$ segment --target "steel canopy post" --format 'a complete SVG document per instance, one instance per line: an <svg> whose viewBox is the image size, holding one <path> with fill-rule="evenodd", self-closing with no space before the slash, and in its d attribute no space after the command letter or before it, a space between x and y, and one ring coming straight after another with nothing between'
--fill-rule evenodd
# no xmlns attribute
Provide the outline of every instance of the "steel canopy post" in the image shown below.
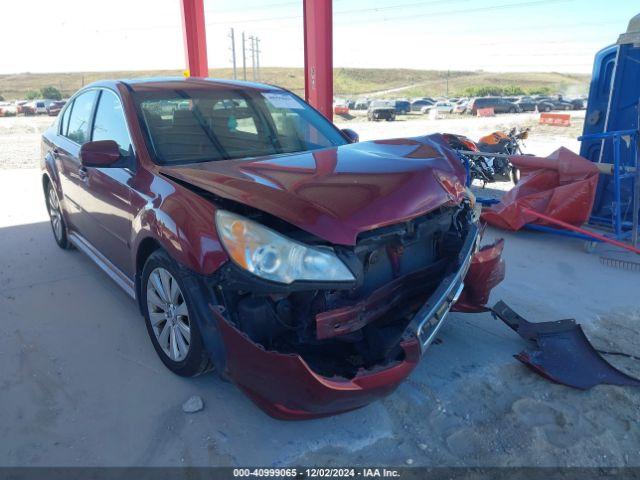
<svg viewBox="0 0 640 480"><path fill-rule="evenodd" d="M331 121L333 114L333 60L332 31L332 0L304 0L303 6L304 16L304 50L305 72L305 99Z"/></svg>
<svg viewBox="0 0 640 480"><path fill-rule="evenodd" d="M208 77L208 68L205 19L204 6L204 0L181 0L181 6L183 34L187 67L190 76L197 77Z"/></svg>

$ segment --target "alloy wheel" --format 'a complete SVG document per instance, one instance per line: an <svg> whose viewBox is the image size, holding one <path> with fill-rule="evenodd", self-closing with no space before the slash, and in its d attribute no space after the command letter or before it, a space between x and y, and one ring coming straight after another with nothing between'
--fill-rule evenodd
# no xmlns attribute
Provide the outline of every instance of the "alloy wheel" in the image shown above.
<svg viewBox="0 0 640 480"><path fill-rule="evenodd" d="M48 200L47 205L51 223L54 235L59 242L63 239L63 224L59 201L56 192L51 184L48 191Z"/></svg>
<svg viewBox="0 0 640 480"><path fill-rule="evenodd" d="M159 345L167 356L174 362L180 362L187 357L191 341L190 318L185 298L177 281L169 271L161 267L156 267L148 277L146 290L147 296L147 304L150 323Z"/></svg>

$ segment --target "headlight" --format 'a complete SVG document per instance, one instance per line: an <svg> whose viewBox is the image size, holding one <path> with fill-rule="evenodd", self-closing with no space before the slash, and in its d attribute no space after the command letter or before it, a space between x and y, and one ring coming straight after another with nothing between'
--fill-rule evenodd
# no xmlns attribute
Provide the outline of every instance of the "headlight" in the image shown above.
<svg viewBox="0 0 640 480"><path fill-rule="evenodd" d="M248 219L227 211L217 210L216 215L217 230L224 247L231 258L237 265L261 278L281 283L289 284L296 280L307 281L352 281L356 279L346 266L332 251L308 246L287 238L272 230Z"/></svg>

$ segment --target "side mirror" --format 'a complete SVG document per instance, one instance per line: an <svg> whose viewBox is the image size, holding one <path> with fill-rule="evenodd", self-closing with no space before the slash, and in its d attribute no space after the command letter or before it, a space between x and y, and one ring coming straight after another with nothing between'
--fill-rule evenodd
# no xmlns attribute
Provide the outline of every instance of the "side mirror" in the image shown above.
<svg viewBox="0 0 640 480"><path fill-rule="evenodd" d="M351 142L349 143L355 143L359 142L359 136L354 130L350 129L346 128L348 129L341 129L341 131L346 138Z"/></svg>
<svg viewBox="0 0 640 480"><path fill-rule="evenodd" d="M112 140L102 140L100 141L94 141L83 144L80 149L80 161L83 166L88 167L110 167L112 166L121 159L120 151L117 143Z"/></svg>

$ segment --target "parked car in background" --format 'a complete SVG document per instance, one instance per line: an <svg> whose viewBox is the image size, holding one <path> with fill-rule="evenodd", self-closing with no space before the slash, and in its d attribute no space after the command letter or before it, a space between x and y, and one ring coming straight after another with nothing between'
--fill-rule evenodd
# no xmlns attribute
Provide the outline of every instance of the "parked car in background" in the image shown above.
<svg viewBox="0 0 640 480"><path fill-rule="evenodd" d="M431 113L431 111L435 110L439 113L449 113L447 114L453 113L454 106L452 103L444 101L440 101L430 106L426 106L421 109L422 114L426 114Z"/></svg>
<svg viewBox="0 0 640 480"><path fill-rule="evenodd" d="M252 83L191 79L146 79L96 82L75 93L42 138L42 185L54 240L61 248L76 247L106 272L137 304L153 346L162 363L174 373L188 378L214 370L235 383L268 414L285 419L313 418L353 410L391 393L414 369L459 298L463 312L481 312L492 288L503 279L502 240L479 250L480 234L471 191L465 187L466 169L438 135L354 143L354 132L342 131L295 95L273 86ZM134 345L141 330L132 328L122 334ZM96 306L78 302L88 316ZM101 339L98 331L88 341Z"/></svg>
<svg viewBox="0 0 640 480"><path fill-rule="evenodd" d="M36 114L38 115L43 114L47 114L47 105L44 100L37 100L39 101L34 101L32 104Z"/></svg>
<svg viewBox="0 0 640 480"><path fill-rule="evenodd" d="M49 116L57 116L66 102L62 100L58 101L55 101L51 102L47 108L47 112Z"/></svg>
<svg viewBox="0 0 640 480"><path fill-rule="evenodd" d="M459 101L455 104L453 112L459 114L463 114L467 111L468 101L464 100L466 101Z"/></svg>
<svg viewBox="0 0 640 480"><path fill-rule="evenodd" d="M35 115L36 111L35 106L31 103L27 101L17 101L16 103L17 113L20 114L27 116Z"/></svg>
<svg viewBox="0 0 640 480"><path fill-rule="evenodd" d="M566 100L571 103L574 110L582 110L586 108L586 103L585 99L581 98L576 98Z"/></svg>
<svg viewBox="0 0 640 480"><path fill-rule="evenodd" d="M430 106L434 105L436 103L434 101L425 99L421 99L419 100L415 100L411 102L411 111L414 112L421 112L423 107Z"/></svg>
<svg viewBox="0 0 640 480"><path fill-rule="evenodd" d="M410 112L411 110L411 104L409 101L405 100L396 100L395 103L395 111L396 115L401 114L406 114Z"/></svg>
<svg viewBox="0 0 640 480"><path fill-rule="evenodd" d="M14 104L7 102L0 102L0 117L9 116L16 116L17 114L17 106Z"/></svg>
<svg viewBox="0 0 640 480"><path fill-rule="evenodd" d="M371 102L369 99L358 99L355 103L355 110L366 110L368 109Z"/></svg>
<svg viewBox="0 0 640 480"><path fill-rule="evenodd" d="M334 106L334 114L339 115L348 115L349 113L349 109L348 104L343 102L344 103L336 103Z"/></svg>
<svg viewBox="0 0 640 480"><path fill-rule="evenodd" d="M370 103L369 108L367 113L367 117L369 121L375 121L382 120L391 121L395 120L396 115L394 102L389 101L385 100L375 100Z"/></svg>
<svg viewBox="0 0 640 480"><path fill-rule="evenodd" d="M520 109L523 112L535 111L537 107L538 102L536 102L532 97L524 96L519 98L514 102Z"/></svg>
<svg viewBox="0 0 640 480"><path fill-rule="evenodd" d="M539 96L541 97L537 97L538 105L538 110L546 112L553 110L572 110L573 106L571 102L566 101L559 97ZM551 107L549 110L549 104Z"/></svg>
<svg viewBox="0 0 640 480"><path fill-rule="evenodd" d="M467 113L474 115L477 115L478 109L485 109L492 108L495 113L517 113L521 111L519 106L500 97L481 97L479 98L473 98L470 102L467 109Z"/></svg>
<svg viewBox="0 0 640 480"><path fill-rule="evenodd" d="M415 97L412 99L412 103L416 101L420 101L424 100L429 102L433 104L434 102L435 104L437 100L431 97Z"/></svg>

